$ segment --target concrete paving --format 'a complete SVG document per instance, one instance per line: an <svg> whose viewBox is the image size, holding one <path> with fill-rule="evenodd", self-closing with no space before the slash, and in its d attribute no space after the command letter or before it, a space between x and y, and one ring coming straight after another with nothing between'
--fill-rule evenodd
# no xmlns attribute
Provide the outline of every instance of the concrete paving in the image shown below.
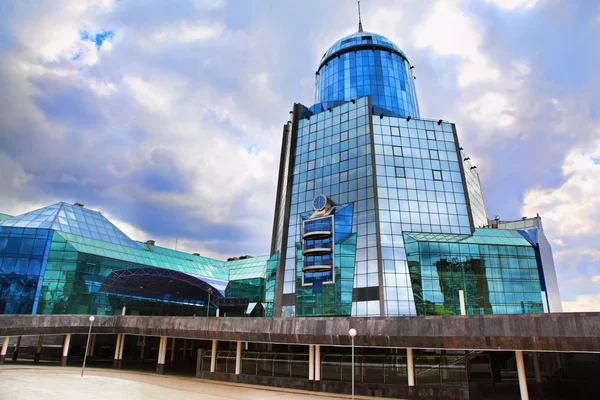
<svg viewBox="0 0 600 400"><path fill-rule="evenodd" d="M196 379L130 372L90 368L86 369L84 378L80 377L80 369L69 367L44 367L10 366L0 366L0 400L28 400L32 399L51 400L121 400L159 400L167 399L190 400L247 400L251 399L268 400L297 400L337 398L349 398L349 396L342 396L319 393L302 392L280 389L203 381Z"/></svg>

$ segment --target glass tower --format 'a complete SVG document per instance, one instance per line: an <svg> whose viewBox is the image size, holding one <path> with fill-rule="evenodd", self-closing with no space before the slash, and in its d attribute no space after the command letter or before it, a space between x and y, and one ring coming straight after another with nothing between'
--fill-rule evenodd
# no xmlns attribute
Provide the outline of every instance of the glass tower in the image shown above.
<svg viewBox="0 0 600 400"><path fill-rule="evenodd" d="M273 277L274 316L364 316L445 315L460 313L459 294L464 293L468 314L543 312L559 293L543 295L552 285L545 285L545 279L555 280L554 266L542 268L541 242L535 234L521 230L490 227L477 171L460 146L455 125L446 121L421 119L410 65L406 56L394 43L380 35L360 31L341 39L325 52L317 71L315 105L309 108L295 103L289 122L284 127L280 170L270 258L278 262Z"/></svg>
<svg viewBox="0 0 600 400"><path fill-rule="evenodd" d="M315 105L310 109L316 112L324 110L351 100L370 95L372 104L376 113L381 109L385 114L406 117L419 118L419 111L411 66L405 54L392 42L383 36L367 32L358 32L341 39L328 49L322 58L316 74L316 86Z"/></svg>

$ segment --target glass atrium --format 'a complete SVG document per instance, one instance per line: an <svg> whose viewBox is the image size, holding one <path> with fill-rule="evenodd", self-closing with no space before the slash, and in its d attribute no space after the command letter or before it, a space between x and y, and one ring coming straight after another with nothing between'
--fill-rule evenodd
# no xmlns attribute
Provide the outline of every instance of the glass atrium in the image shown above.
<svg viewBox="0 0 600 400"><path fill-rule="evenodd" d="M245 258L226 262L156 246L151 241L144 243L130 239L99 212L87 209L80 205L59 203L12 218L5 218L0 224L0 313L81 314L109 315L118 314L125 305L129 314L152 315L213 315L219 305L228 306L224 298L237 299L235 305L248 307L243 311L253 312L257 303L264 303L267 257Z"/></svg>

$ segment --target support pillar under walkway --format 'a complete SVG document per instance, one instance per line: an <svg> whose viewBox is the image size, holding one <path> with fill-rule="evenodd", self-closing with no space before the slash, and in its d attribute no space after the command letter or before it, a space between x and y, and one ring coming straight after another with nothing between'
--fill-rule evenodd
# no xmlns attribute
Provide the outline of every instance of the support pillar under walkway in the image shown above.
<svg viewBox="0 0 600 400"><path fill-rule="evenodd" d="M115 351L113 361L113 368L118 369L120 369L122 365L123 350L125 337L125 334L117 334L117 338L115 347Z"/></svg>
<svg viewBox="0 0 600 400"><path fill-rule="evenodd" d="M218 341L216 340L212 340L211 356L210 371L212 373L216 371L216 356L218 344Z"/></svg>
<svg viewBox="0 0 600 400"><path fill-rule="evenodd" d="M243 342L239 341L236 344L236 358L235 373L236 375L240 375L241 371L241 361L242 347L242 343Z"/></svg>
<svg viewBox="0 0 600 400"><path fill-rule="evenodd" d="M518 378L521 397L521 400L529 400L528 390L527 386L527 382L525 366L523 356L523 352L518 349L515 353L517 365Z"/></svg>
<svg viewBox="0 0 600 400"><path fill-rule="evenodd" d="M2 347L0 353L0 364L4 364L5 359L7 351L10 338L9 336L5 336L3 342Z"/></svg>
<svg viewBox="0 0 600 400"><path fill-rule="evenodd" d="M71 338L71 334L66 334L64 340L62 352L61 362L61 366L66 366L67 364L68 355L69 351Z"/></svg>
<svg viewBox="0 0 600 400"><path fill-rule="evenodd" d="M315 367L314 362L314 356L315 346L313 345L309 345L309 375L308 379L310 380L314 380L314 371Z"/></svg>
<svg viewBox="0 0 600 400"><path fill-rule="evenodd" d="M158 359L156 373L161 375L164 374L167 348L168 338L164 336L161 336L160 339L159 344Z"/></svg>
<svg viewBox="0 0 600 400"><path fill-rule="evenodd" d="M43 337L41 334L39 337L37 346L36 351L34 355L34 363L38 364L41 358L41 354L43 347Z"/></svg>
<svg viewBox="0 0 600 400"><path fill-rule="evenodd" d="M13 354L12 357L12 361L17 361L18 359L19 351L22 337L20 336L18 336L17 342L14 348Z"/></svg>
<svg viewBox="0 0 600 400"><path fill-rule="evenodd" d="M414 362L413 355L413 350L412 348L408 348L406 349L407 355L407 368L408 386L415 386Z"/></svg>
<svg viewBox="0 0 600 400"><path fill-rule="evenodd" d="M314 380L316 381L320 381L321 379L321 350L320 345L315 345L315 367Z"/></svg>

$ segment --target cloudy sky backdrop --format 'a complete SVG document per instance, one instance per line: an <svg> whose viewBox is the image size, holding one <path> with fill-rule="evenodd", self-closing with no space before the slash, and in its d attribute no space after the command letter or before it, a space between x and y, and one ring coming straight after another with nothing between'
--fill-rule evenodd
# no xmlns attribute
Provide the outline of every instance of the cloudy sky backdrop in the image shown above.
<svg viewBox="0 0 600 400"><path fill-rule="evenodd" d="M111 1L5 1L0 2L0 212L14 215L59 201L80 202L101 211L135 240L155 239L159 245L177 248L219 258L243 254L264 255L269 251L282 129L294 102L314 104L314 73L322 55L336 40L356 30L356 3L352 0L307 0L300 2L271 0ZM402 47L414 66L422 117L455 121L462 145L479 168L489 215L511 220L540 213L554 250L565 309L600 309L600 46L600 6L597 0L434 0L422 1L362 0L364 29L385 35Z"/></svg>

